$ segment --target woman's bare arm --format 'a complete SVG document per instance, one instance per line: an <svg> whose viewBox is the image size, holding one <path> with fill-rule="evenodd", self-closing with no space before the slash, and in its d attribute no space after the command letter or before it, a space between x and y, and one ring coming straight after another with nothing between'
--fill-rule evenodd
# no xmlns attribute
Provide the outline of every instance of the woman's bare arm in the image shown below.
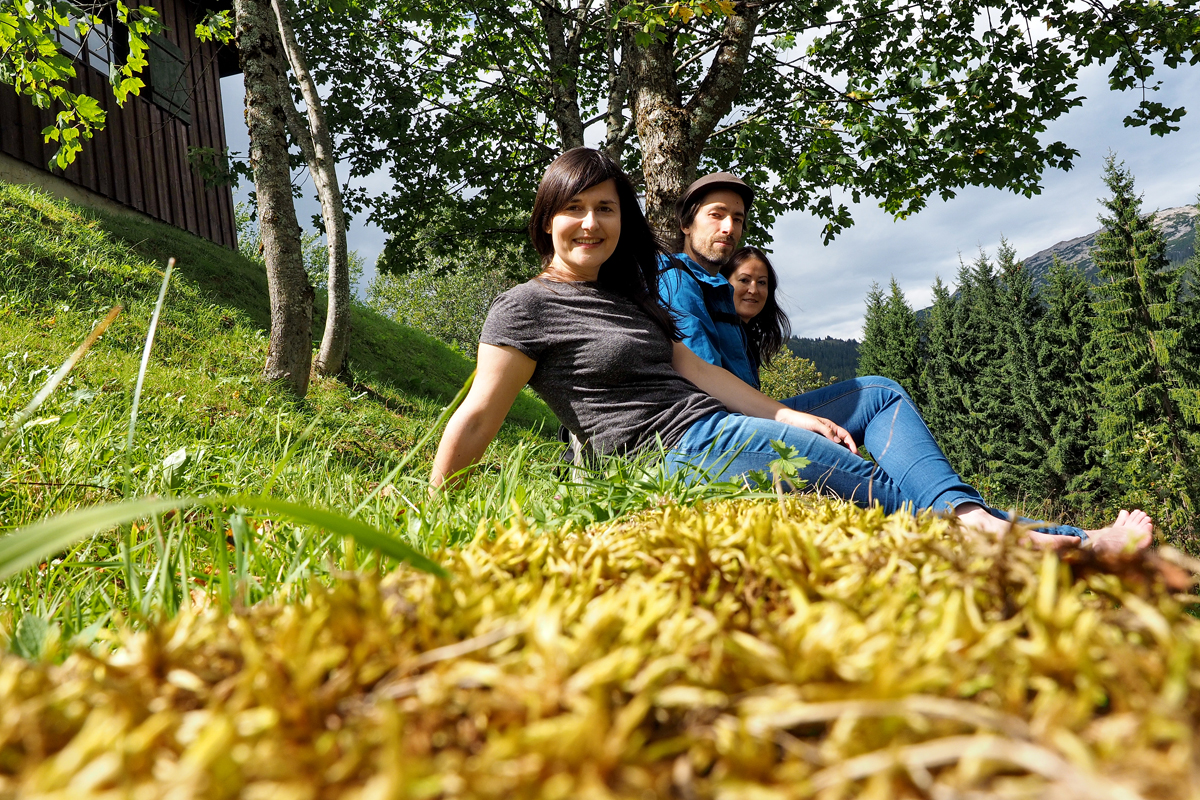
<svg viewBox="0 0 1200 800"><path fill-rule="evenodd" d="M815 432L836 443L845 446L853 452L857 452L857 445L846 430L827 419L791 409L761 393L726 370L708 363L694 354L682 343L676 342L673 351L673 366L680 375L723 403L730 410L743 414L773 420Z"/></svg>
<svg viewBox="0 0 1200 800"><path fill-rule="evenodd" d="M533 374L537 362L512 347L480 344L475 379L463 403L452 416L440 441L430 479L433 486L440 487L456 483L458 473L477 462L496 435L519 392Z"/></svg>

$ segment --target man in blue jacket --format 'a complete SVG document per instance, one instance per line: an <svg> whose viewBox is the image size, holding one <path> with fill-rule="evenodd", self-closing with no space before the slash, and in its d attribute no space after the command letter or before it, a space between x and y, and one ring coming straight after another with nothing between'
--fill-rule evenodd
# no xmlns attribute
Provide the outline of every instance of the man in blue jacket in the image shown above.
<svg viewBox="0 0 1200 800"><path fill-rule="evenodd" d="M754 195L753 188L731 173L719 172L702 177L690 185L676 203L676 216L684 238L683 251L667 259L659 279L660 295L675 319L683 338L683 343L703 360L726 369L748 384L757 388L759 384L747 350L746 334L734 308L732 287L719 271L737 249Z"/></svg>

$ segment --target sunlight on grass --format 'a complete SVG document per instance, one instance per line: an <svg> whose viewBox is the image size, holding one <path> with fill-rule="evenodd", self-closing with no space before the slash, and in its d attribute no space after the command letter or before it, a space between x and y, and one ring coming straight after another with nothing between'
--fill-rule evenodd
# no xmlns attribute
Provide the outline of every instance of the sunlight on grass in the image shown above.
<svg viewBox="0 0 1200 800"><path fill-rule="evenodd" d="M506 424L474 476L457 493L429 495L427 477L439 430L464 394L471 367L456 352L379 318L356 330L355 352L404 381L392 384L365 370L346 382L318 379L301 403L258 379L267 341L260 326L267 296L260 268L236 255L164 226L82 215L44 196L0 185L0 232L11 234L0 252L0 339L9 344L0 357L0 419L12 419L76 342L94 334L105 302L122 302L127 309L38 408L39 418L16 429L0 467L0 547L0 634L86 643L115 619L145 619L178 613L200 596L245 606L268 597L305 595L312 580L330 581L343 570L378 570L397 560L436 571L437 552L520 516L555 529L580 528L664 503L745 495L744 485L699 481L687 472L668 477L657 465L612 459L572 482L558 459L561 445L542 437L555 423L538 401L515 410L531 427ZM183 254L173 277L154 260L173 239ZM233 297L229 287L254 290L254 296Z"/></svg>

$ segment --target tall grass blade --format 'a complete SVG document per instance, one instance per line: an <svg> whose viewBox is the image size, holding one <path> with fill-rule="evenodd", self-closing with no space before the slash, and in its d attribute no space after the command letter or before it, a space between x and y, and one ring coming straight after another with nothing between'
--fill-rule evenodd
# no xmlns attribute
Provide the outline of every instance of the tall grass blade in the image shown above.
<svg viewBox="0 0 1200 800"><path fill-rule="evenodd" d="M305 429L294 441L290 442L283 456L276 465L261 492L264 497L270 495L277 480L300 447L311 435L320 421L322 415L318 413Z"/></svg>
<svg viewBox="0 0 1200 800"><path fill-rule="evenodd" d="M134 390L130 420L127 436L125 455L125 497L130 496L132 479L131 460L140 398L158 323L175 263L173 256L168 262L150 324L144 347Z"/></svg>
<svg viewBox="0 0 1200 800"><path fill-rule="evenodd" d="M421 570L444 578L449 576L445 569L404 542L381 532L362 522L328 510L257 496L230 496L203 498L142 498L94 507L57 516L18 530L0 539L0 580L4 580L68 547L82 538L170 510L181 510L198 506L237 507L252 511L263 511L327 530L334 534L353 537L359 544Z"/></svg>
<svg viewBox="0 0 1200 800"><path fill-rule="evenodd" d="M132 493L132 455L141 394L158 323L175 263L174 257L169 259L149 326L133 394L130 420L127 435L124 462L125 471L124 496L128 498ZM141 600L141 587L132 563L132 530L127 530L122 539L122 559L128 587L135 599Z"/></svg>
<svg viewBox="0 0 1200 800"><path fill-rule="evenodd" d="M256 496L252 497L230 498L224 502L246 508L255 508L290 518L296 521L324 529L332 533L352 537L360 544L369 549L378 551L384 555L407 563L420 570L446 578L451 576L444 568L399 539L388 535L358 520L325 509L269 498Z"/></svg>
<svg viewBox="0 0 1200 800"><path fill-rule="evenodd" d="M2 454L11 439L32 415L54 391L62 381L124 309L120 304L111 309L107 316L98 324L93 329L79 346L46 382L30 402L14 419L8 432L0 436L0 454Z"/></svg>
<svg viewBox="0 0 1200 800"><path fill-rule="evenodd" d="M440 431L446 422L467 396L477 372L473 370L449 405L445 407L435 422L401 460L369 494L355 507L350 516L354 517L387 486L391 484L395 478L434 435Z"/></svg>
<svg viewBox="0 0 1200 800"><path fill-rule="evenodd" d="M21 571L40 562L72 545L76 541L104 530L127 524L144 517L179 508L188 502L177 499L147 498L97 506L57 516L13 532L0 539L0 580L4 580Z"/></svg>

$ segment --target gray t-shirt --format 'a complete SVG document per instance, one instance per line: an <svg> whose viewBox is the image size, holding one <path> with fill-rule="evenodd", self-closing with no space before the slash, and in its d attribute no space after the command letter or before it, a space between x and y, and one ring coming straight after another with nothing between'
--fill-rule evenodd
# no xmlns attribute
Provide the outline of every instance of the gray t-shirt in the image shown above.
<svg viewBox="0 0 1200 800"><path fill-rule="evenodd" d="M538 363L529 383L560 420L573 433L598 453L630 453L656 442L656 433L669 448L677 443L691 424L725 407L678 374L672 366L673 343L634 302L590 283L549 281L535 278L498 296L490 308L479 340L484 344L513 347Z"/></svg>

